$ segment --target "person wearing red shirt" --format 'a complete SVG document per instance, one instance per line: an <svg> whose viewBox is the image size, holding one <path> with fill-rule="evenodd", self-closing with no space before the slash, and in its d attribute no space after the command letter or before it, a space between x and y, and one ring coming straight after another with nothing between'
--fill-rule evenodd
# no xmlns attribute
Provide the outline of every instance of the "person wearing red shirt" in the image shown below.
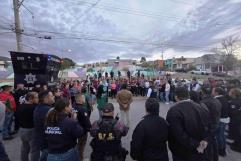
<svg viewBox="0 0 241 161"><path fill-rule="evenodd" d="M4 122L2 134L3 138L3 140L9 140L14 138L10 135L11 133L11 126L14 113L15 110L16 112L16 103L12 94L11 93L13 89L14 88L10 85L5 85L0 88L2 88L2 92L0 92L0 102L1 100L4 104L5 102L6 108L5 118Z"/></svg>

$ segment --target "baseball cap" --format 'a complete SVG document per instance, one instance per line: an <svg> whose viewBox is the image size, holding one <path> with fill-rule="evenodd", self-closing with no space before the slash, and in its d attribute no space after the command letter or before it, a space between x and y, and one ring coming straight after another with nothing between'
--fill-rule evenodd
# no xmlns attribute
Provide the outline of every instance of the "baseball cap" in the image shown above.
<svg viewBox="0 0 241 161"><path fill-rule="evenodd" d="M107 103L104 107L102 111L104 113L109 113L114 111L114 107L112 103Z"/></svg>

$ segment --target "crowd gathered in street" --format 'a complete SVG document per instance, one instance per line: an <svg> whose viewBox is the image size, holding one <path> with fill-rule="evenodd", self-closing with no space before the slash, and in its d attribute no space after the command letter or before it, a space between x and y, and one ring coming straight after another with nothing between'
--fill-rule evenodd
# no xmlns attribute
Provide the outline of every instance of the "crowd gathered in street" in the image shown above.
<svg viewBox="0 0 241 161"><path fill-rule="evenodd" d="M15 88L10 85L5 85L1 87L0 98L0 127L2 139L0 142L0 161L10 161L4 146L4 140L12 140L17 132L21 142L21 161L84 161L84 151L87 141L88 135L92 136L90 144L92 151L89 157L91 161L124 161L129 154L134 161L168 161L172 159L175 161L218 161L220 156L223 157L227 156L227 137L231 140L230 147L233 151L241 153L241 98L240 83L237 81L216 80L212 78L200 81L196 77L189 80L182 78L173 78L169 75L152 78L147 78L143 75L139 75L132 77L128 72L126 77L119 75L115 77L113 73L106 73L105 76L100 75L88 76L83 80L61 80L56 86L49 86L46 84L36 84L34 88L30 89L25 88L23 83L16 84ZM135 97L142 97L146 99L145 106L146 114L135 127L130 144L130 150L122 146L121 138L127 135L131 125L130 116L130 108L135 108L131 105ZM165 119L159 116L159 109L161 103L171 106ZM120 117L114 115L115 109L113 103L108 103L110 99L115 99L119 105L120 113ZM96 105L100 117L91 123L90 117ZM168 149L171 151L172 157L168 156Z"/></svg>

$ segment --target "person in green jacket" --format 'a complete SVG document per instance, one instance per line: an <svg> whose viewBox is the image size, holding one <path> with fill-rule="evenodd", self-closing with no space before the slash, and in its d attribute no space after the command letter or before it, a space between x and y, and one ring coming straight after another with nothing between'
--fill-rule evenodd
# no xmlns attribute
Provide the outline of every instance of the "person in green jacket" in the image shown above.
<svg viewBox="0 0 241 161"><path fill-rule="evenodd" d="M107 98L107 96L104 91L104 87L101 83L98 87L96 96L97 98L97 106L99 113L99 118L101 121L102 115L102 111L104 107L107 102L106 96Z"/></svg>

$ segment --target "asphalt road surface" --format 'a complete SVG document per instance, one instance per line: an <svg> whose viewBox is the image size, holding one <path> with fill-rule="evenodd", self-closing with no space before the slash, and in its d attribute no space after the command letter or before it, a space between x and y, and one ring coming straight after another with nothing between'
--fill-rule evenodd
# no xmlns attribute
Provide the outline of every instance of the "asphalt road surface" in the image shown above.
<svg viewBox="0 0 241 161"><path fill-rule="evenodd" d="M130 143L133 131L138 122L140 121L145 114L145 111L144 106L146 98L140 97L136 98L135 98L131 106L130 113L131 126L128 135L122 139L123 146L128 150L130 149ZM19 138L18 135L15 135L15 139L14 139L10 141L5 141L4 144L11 161L20 161L20 149L21 143ZM241 153L238 153L231 151L228 146L227 151L228 155L224 158L220 157L220 161L240 161L241 159ZM170 105L166 105L161 103L160 106L160 116L164 117L165 118ZM85 160L88 161L91 151L89 144L91 138L89 136L85 152ZM91 121L98 119L98 110L95 108L94 112L93 112L91 117ZM110 99L109 102L113 103L115 107L115 112L119 114L119 109L117 104L115 100ZM130 161L132 160L129 155L126 160ZM171 159L171 154L170 157Z"/></svg>

